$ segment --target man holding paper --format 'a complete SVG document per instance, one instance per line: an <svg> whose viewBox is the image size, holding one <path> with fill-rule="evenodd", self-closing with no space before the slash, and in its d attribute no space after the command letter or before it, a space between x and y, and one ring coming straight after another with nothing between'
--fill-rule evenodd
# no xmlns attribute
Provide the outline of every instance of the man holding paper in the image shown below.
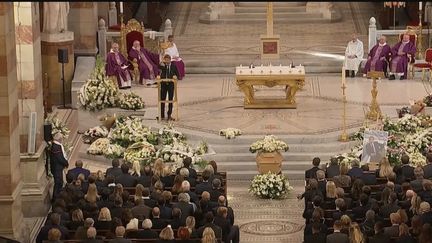
<svg viewBox="0 0 432 243"><path fill-rule="evenodd" d="M120 89L126 89L131 88L131 80L132 80L130 72L128 68L130 64L128 60L119 52L119 47L118 43L113 43L110 51L107 56L106 67L105 66L107 76L116 76L117 78L118 85Z"/></svg>

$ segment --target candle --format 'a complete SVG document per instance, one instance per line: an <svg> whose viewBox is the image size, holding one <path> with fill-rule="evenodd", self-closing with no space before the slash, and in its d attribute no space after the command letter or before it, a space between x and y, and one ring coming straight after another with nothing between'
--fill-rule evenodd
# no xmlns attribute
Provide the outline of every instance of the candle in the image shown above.
<svg viewBox="0 0 432 243"><path fill-rule="evenodd" d="M342 86L346 86L345 71L345 67L342 67Z"/></svg>
<svg viewBox="0 0 432 243"><path fill-rule="evenodd" d="M123 2L120 2L120 13L123 13Z"/></svg>
<svg viewBox="0 0 432 243"><path fill-rule="evenodd" d="M419 2L419 9L421 12L422 8L422 2Z"/></svg>

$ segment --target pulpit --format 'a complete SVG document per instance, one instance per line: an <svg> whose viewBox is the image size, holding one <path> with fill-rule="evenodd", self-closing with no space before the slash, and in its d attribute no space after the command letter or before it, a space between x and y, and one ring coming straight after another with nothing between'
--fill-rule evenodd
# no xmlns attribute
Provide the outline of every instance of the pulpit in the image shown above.
<svg viewBox="0 0 432 243"><path fill-rule="evenodd" d="M244 99L244 109L253 108L286 108L295 109L297 105L295 96L297 91L303 87L305 83L305 71L304 66L298 66L294 67L288 66L270 66L248 67L238 66L236 69L236 83L243 92L245 96ZM283 86L285 91L285 98L281 99L273 98L256 98L254 88L257 85L263 85L268 87Z"/></svg>

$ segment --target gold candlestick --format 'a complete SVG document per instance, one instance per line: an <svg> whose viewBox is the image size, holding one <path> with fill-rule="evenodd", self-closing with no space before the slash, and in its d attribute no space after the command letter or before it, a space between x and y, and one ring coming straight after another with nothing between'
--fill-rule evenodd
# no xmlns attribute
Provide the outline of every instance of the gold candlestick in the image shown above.
<svg viewBox="0 0 432 243"><path fill-rule="evenodd" d="M419 27L418 44L418 55L419 59L423 59L423 55L422 40L422 10L419 10Z"/></svg>
<svg viewBox="0 0 432 243"><path fill-rule="evenodd" d="M382 118L382 114L379 105L377 101L377 97L378 91L377 86L376 79L385 77L383 72L373 71L372 71L367 73L367 76L373 79L372 85L371 96L372 94L372 99L368 113L367 112L366 117L367 119L376 120Z"/></svg>
<svg viewBox="0 0 432 243"><path fill-rule="evenodd" d="M342 96L343 102L343 112L342 121L343 129L342 133L339 137L339 141L343 142L347 142L349 139L348 140L348 135L346 131L346 102L347 104L346 93L345 94L346 85L344 81L342 84L342 92L343 98Z"/></svg>

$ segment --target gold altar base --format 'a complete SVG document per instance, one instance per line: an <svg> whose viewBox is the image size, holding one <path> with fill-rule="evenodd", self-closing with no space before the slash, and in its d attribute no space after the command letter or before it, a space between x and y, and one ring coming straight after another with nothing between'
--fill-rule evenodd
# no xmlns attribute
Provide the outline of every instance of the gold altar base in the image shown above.
<svg viewBox="0 0 432 243"><path fill-rule="evenodd" d="M247 109L294 109L298 108L296 103L292 104L288 103L285 99L256 99L249 103L250 104L244 103L244 108Z"/></svg>

